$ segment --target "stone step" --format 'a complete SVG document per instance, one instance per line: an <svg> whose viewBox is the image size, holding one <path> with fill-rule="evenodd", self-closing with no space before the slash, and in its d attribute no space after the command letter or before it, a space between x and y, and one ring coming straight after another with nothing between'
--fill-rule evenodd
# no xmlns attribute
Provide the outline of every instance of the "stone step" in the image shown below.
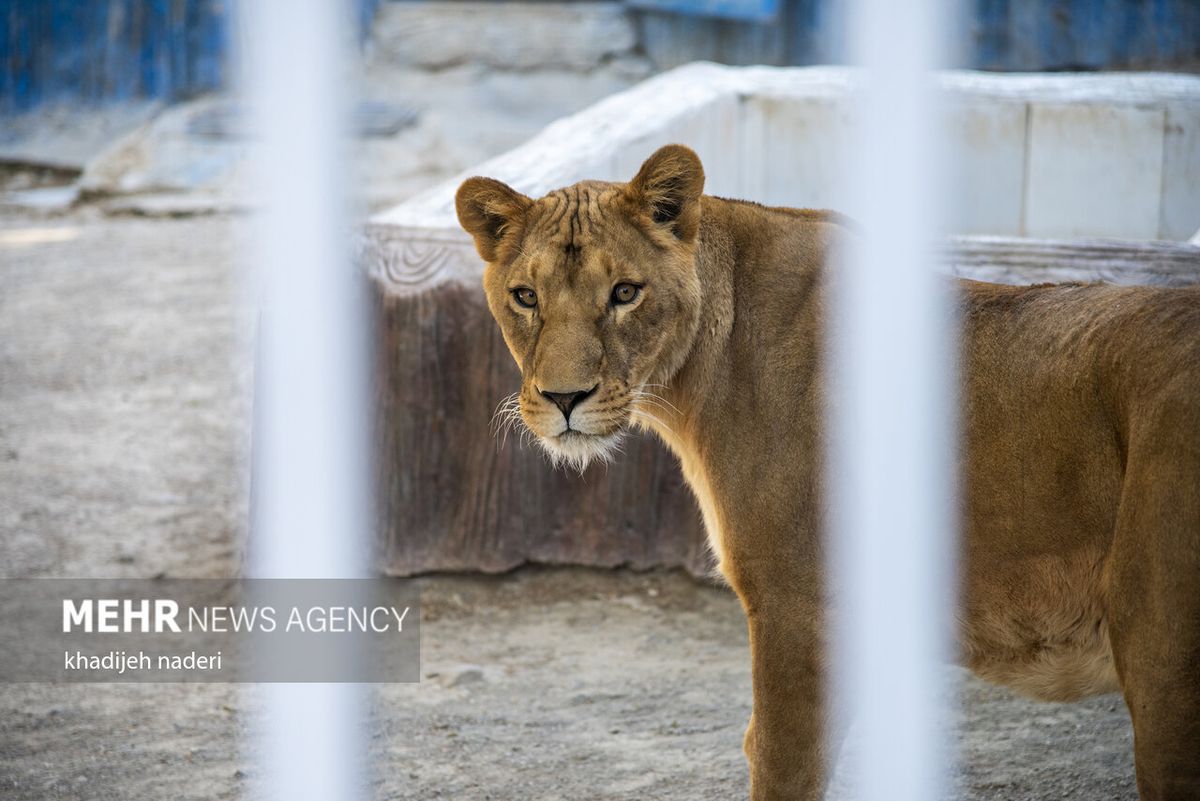
<svg viewBox="0 0 1200 801"><path fill-rule="evenodd" d="M638 40L633 20L623 4L611 2L554 3L550 2L393 2L380 4L371 33L372 57L400 66L438 69L473 63L506 70L562 69L588 71L616 59L632 56Z"/></svg>

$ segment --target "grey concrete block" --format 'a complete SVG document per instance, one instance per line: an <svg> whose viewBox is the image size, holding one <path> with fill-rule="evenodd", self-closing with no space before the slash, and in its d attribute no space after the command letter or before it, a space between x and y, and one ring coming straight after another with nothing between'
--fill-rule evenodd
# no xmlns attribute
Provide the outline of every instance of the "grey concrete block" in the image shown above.
<svg viewBox="0 0 1200 801"><path fill-rule="evenodd" d="M396 64L433 68L443 68L466 63L479 63L502 69L522 70L543 69L588 70L631 51L637 42L633 21L622 4L605 2L543 3L434 2L430 3L386 3L381 6L372 29L373 57Z"/></svg>

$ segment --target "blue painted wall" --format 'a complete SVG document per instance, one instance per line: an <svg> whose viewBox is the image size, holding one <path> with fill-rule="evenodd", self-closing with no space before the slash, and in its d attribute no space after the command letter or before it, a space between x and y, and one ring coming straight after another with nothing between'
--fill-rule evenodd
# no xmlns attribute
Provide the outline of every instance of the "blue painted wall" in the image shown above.
<svg viewBox="0 0 1200 801"><path fill-rule="evenodd" d="M961 67L1011 71L1200 67L1200 0L966 0L960 35ZM762 19L763 0L722 0L713 13L715 0L628 0L643 10L640 21L642 42L650 57L661 66L671 66L700 58L734 64L761 63L783 65L840 62L840 10L845 5L834 0L781 0L774 17Z"/></svg>
<svg viewBox="0 0 1200 801"><path fill-rule="evenodd" d="M91 102L122 100L137 97L177 99L221 86L227 77L224 56L227 44L228 3L221 0L0 0L0 108L5 112L26 110L46 101Z"/></svg>
<svg viewBox="0 0 1200 801"><path fill-rule="evenodd" d="M970 21L968 59L971 67L1005 70L1045 69L1101 69L1115 67L1170 67L1200 60L1200 0L998 0L976 0L974 18Z"/></svg>
<svg viewBox="0 0 1200 801"><path fill-rule="evenodd" d="M714 17L757 22L771 22L778 18L782 0L626 0L627 5L636 8L677 13L691 16Z"/></svg>
<svg viewBox="0 0 1200 801"><path fill-rule="evenodd" d="M0 113L21 112L46 102L97 103L139 98L178 100L224 86L229 78L227 61L230 21L237 0L0 0ZM354 3L362 32L367 30L379 0L341 0Z"/></svg>

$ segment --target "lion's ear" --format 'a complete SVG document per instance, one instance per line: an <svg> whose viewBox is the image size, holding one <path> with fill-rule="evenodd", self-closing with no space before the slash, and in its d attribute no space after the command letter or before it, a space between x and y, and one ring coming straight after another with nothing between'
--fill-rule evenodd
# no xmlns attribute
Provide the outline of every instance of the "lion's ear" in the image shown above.
<svg viewBox="0 0 1200 801"><path fill-rule="evenodd" d="M668 226L679 240L690 243L699 231L700 199L704 185L704 172L699 158L691 149L682 145L674 144L662 147L647 159L629 185L629 191L635 201L643 207L656 224Z"/></svg>
<svg viewBox="0 0 1200 801"><path fill-rule="evenodd" d="M507 230L521 219L533 201L500 181L491 178L471 177L462 184L456 194L456 210L460 224L474 239L477 251L484 261L491 262L496 259L498 245Z"/></svg>

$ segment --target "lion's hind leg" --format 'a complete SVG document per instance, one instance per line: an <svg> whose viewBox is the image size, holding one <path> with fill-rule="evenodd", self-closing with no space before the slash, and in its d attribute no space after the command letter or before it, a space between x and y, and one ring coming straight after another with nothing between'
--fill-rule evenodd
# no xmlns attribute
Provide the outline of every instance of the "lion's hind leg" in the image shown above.
<svg viewBox="0 0 1200 801"><path fill-rule="evenodd" d="M1112 553L1108 567L1107 598L1108 625L1118 673L1133 723L1138 788L1142 801L1200 801L1200 442L1196 442L1200 427L1182 432L1177 425L1172 432L1145 430L1131 442Z"/></svg>

